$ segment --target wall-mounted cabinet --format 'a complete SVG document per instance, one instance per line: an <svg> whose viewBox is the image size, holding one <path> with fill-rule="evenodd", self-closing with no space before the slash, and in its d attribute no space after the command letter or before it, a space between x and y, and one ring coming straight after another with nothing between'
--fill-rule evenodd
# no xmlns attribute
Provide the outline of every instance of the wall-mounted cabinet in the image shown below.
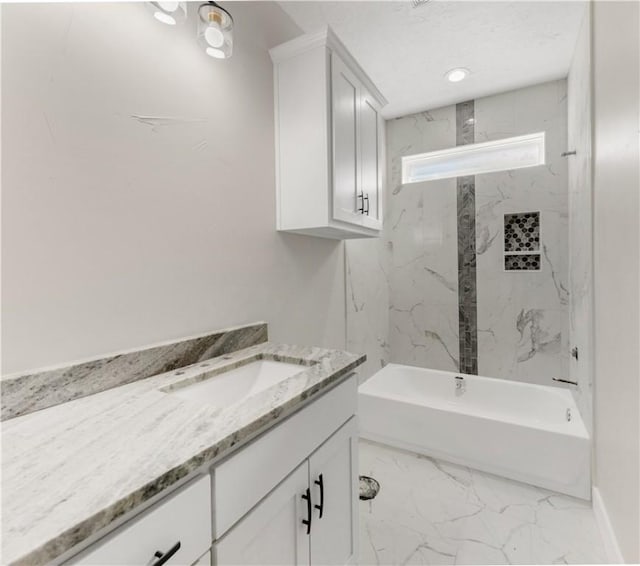
<svg viewBox="0 0 640 566"><path fill-rule="evenodd" d="M303 36L274 48L270 51L274 64L276 139L277 230L337 239L377 237L382 227L384 167L384 123L380 111L386 100L331 30L327 28L318 33Z"/></svg>

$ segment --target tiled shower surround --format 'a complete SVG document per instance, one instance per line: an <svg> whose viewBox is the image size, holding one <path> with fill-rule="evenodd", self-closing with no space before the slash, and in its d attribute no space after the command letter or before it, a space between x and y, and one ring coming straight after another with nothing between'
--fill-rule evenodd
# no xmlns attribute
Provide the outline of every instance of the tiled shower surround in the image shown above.
<svg viewBox="0 0 640 566"><path fill-rule="evenodd" d="M390 362L552 385L552 378L568 375L568 212L567 161L560 154L567 150L567 82L560 80L387 121L388 171L384 236L375 241L347 241L348 293L347 337L348 349L367 352L370 361L364 372L369 375L386 362ZM401 185L401 157L470 143L487 141L546 131L547 164L539 167L405 185ZM504 267L504 214L539 211L539 270L506 271ZM465 215L470 207L476 212L472 219ZM476 308L476 320L467 314Z"/></svg>

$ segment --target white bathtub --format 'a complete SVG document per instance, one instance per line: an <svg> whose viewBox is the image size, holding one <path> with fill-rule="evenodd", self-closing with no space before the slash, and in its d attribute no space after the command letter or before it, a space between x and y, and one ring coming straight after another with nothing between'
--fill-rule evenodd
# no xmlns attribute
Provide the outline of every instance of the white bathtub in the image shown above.
<svg viewBox="0 0 640 566"><path fill-rule="evenodd" d="M565 389L455 373L389 364L359 387L359 408L361 437L585 499L590 499L590 439L571 394ZM456 391L455 376L463 376L466 390L461 394ZM572 417L567 421L567 410Z"/></svg>

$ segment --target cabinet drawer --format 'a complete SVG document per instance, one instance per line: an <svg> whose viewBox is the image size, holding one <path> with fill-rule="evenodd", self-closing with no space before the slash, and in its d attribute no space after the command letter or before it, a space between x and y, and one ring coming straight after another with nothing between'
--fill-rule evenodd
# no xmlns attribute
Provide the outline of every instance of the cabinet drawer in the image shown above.
<svg viewBox="0 0 640 566"><path fill-rule="evenodd" d="M357 411L357 381L355 374L345 381L237 453L218 465L213 471L214 510L214 538L218 539L316 449L327 438Z"/></svg>
<svg viewBox="0 0 640 566"><path fill-rule="evenodd" d="M155 551L166 553L180 541L180 547L165 564L175 566L193 564L210 547L212 538L210 476L206 475L196 480L184 488L160 501L96 543L83 552L66 563L72 565L110 565L145 566L153 563Z"/></svg>

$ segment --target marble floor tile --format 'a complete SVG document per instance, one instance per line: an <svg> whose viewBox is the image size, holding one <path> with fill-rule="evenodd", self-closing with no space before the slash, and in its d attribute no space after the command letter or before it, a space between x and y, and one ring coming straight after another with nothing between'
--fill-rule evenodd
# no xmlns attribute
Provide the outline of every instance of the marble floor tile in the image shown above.
<svg viewBox="0 0 640 566"><path fill-rule="evenodd" d="M360 473L376 478L381 485L379 495L373 500L360 502L360 566L382 565L481 564L574 564L605 563L606 557L591 506L588 502L445 462L361 440L359 449Z"/></svg>

